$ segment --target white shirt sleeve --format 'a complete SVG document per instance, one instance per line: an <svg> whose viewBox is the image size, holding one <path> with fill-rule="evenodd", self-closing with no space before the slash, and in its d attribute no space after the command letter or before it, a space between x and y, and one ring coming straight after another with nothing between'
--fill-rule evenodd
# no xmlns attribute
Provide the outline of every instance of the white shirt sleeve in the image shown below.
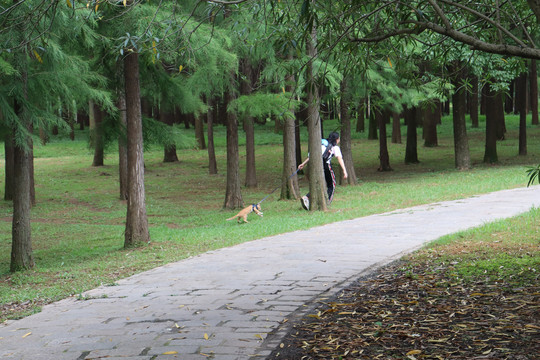
<svg viewBox="0 0 540 360"><path fill-rule="evenodd" d="M332 149L333 155L336 157L342 157L342 153L340 147L338 146L334 146Z"/></svg>

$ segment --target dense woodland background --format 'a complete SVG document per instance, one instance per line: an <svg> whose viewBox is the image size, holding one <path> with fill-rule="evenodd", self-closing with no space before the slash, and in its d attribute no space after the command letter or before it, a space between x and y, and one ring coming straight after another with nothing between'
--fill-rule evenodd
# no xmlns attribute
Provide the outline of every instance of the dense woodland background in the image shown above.
<svg viewBox="0 0 540 360"><path fill-rule="evenodd" d="M5 146L5 200L13 201L11 271L33 268L30 212L35 203L33 141L46 144L56 132L90 127L89 143L94 152L93 166L103 166L107 147L118 143L119 195L127 201L124 247L131 248L150 243L144 180L144 148L150 144L162 145L164 162L178 161L177 150L190 141L174 130L177 126L194 127L197 147L208 151L208 174L226 173L223 209L243 207L242 187L258 187L254 126L272 121L283 138L283 150L281 199L296 199L299 195L297 177L289 178L302 158L300 129L306 127L310 165L307 172L314 211L327 209L319 139L336 128L340 131L350 185L357 185L351 140L353 132L365 132L369 139L379 139L378 171L392 171L387 142L406 142L404 163L418 163L418 146L438 147L437 131L442 114L452 115L455 168L466 171L472 167L465 114L469 114L473 129L480 126L478 114L485 114L485 163L498 163L497 142L506 138L505 114L519 114L519 155L527 155L527 125L538 126L538 91L537 74L540 4L534 0L512 2L472 1L311 1L142 1L126 0L0 1L0 130ZM214 126L226 126L227 168L218 170L214 142ZM246 159L244 180L239 175L239 127L245 134ZM323 126L330 119L340 119L334 129ZM403 122L407 130L400 134ZM531 124L525 122L530 112Z"/></svg>

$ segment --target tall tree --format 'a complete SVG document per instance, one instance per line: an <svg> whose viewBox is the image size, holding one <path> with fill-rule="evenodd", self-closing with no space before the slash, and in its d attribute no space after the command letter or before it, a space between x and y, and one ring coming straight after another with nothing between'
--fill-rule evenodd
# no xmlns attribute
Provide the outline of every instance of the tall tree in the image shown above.
<svg viewBox="0 0 540 360"><path fill-rule="evenodd" d="M530 65L529 76L531 105L532 119L531 123L534 125L540 125L539 119L538 108L538 81L537 64L536 60L531 60Z"/></svg>
<svg viewBox="0 0 540 360"><path fill-rule="evenodd" d="M233 209L245 206L244 205L240 186L239 167L238 133L238 118L235 111L227 111L227 172L226 191L224 205L224 209ZM234 90L234 86L231 86L231 90L225 94L226 102L229 105L236 97ZM234 84L235 80L235 76L231 75L231 84Z"/></svg>
<svg viewBox="0 0 540 360"><path fill-rule="evenodd" d="M377 128L378 125L377 120L375 115L375 111L371 108L369 112L368 125L368 137L367 135L368 140L376 140L378 139Z"/></svg>
<svg viewBox="0 0 540 360"><path fill-rule="evenodd" d="M473 76L471 80L470 102L469 107L469 111L472 128L479 128L478 108L479 104L478 98L479 94L479 85L477 76Z"/></svg>
<svg viewBox="0 0 540 360"><path fill-rule="evenodd" d="M308 113L308 148L310 160L308 170L309 177L310 211L319 210L325 212L328 208L327 202L326 183L324 176L322 159L321 138L321 121L319 112L320 102L319 87L317 83L313 64L314 60L317 56L317 31L314 23L312 21L310 31L306 39L307 47L307 53L309 58L306 67L306 85Z"/></svg>
<svg viewBox="0 0 540 360"><path fill-rule="evenodd" d="M401 139L401 132L400 117L400 113L396 112L392 112L392 143L401 144L402 140Z"/></svg>
<svg viewBox="0 0 540 360"><path fill-rule="evenodd" d="M202 150L206 149L206 145L204 133L204 126L203 117L198 114L195 118L195 135L197 142L198 148Z"/></svg>
<svg viewBox="0 0 540 360"><path fill-rule="evenodd" d="M496 101L500 99L492 88L491 84L486 84L486 123L485 144L484 163L494 163L498 162L497 147L497 132L496 130L497 126Z"/></svg>
<svg viewBox="0 0 540 360"><path fill-rule="evenodd" d="M123 200L128 200L128 176L127 143L127 135L125 131L121 131L118 140L119 167L120 199ZM122 89L120 94L118 94L118 104L119 116L121 128L127 130L127 125L126 104L125 93L123 89Z"/></svg>
<svg viewBox="0 0 540 360"><path fill-rule="evenodd" d="M217 164L214 145L213 132L214 116L216 103L212 97L207 97L207 104L208 108L207 113L207 131L208 145L207 152L208 150L209 172L210 175L214 175L218 173Z"/></svg>
<svg viewBox="0 0 540 360"><path fill-rule="evenodd" d="M407 135L405 157L405 164L414 164L419 163L417 149L417 128L416 123L417 114L417 107L406 107L404 114L407 125Z"/></svg>
<svg viewBox="0 0 540 360"><path fill-rule="evenodd" d="M519 149L518 151L519 155L527 155L527 145L526 126L527 104L526 94L527 92L527 72L522 72L519 76L516 83L516 106L519 112Z"/></svg>
<svg viewBox="0 0 540 360"><path fill-rule="evenodd" d="M244 129L246 137L246 163L245 186L248 187L256 187L257 185L255 158L255 147L254 120L252 116L244 116L243 119ZM243 58L239 60L240 95L248 95L252 93L253 74L253 70L248 58Z"/></svg>
<svg viewBox="0 0 540 360"><path fill-rule="evenodd" d="M174 143L164 144L164 162L179 162L176 150L176 144ZM159 113L159 117L161 122L165 124L169 127L172 127L174 122L174 114L169 111L162 109Z"/></svg>
<svg viewBox="0 0 540 360"><path fill-rule="evenodd" d="M423 121L424 129L424 147L434 147L438 146L437 129L437 119L438 121L436 110L435 108L436 104L433 100L422 104L422 112L424 116L424 123Z"/></svg>
<svg viewBox="0 0 540 360"><path fill-rule="evenodd" d="M10 271L12 272L29 269L35 266L34 261L32 248L30 219L31 197L31 177L30 173L32 160L30 151L29 122L28 114L18 100L14 100L14 111L20 119L22 128L14 129L14 138L19 139L14 145L13 151L14 177L13 176L14 186L12 228L12 245ZM23 98L27 98L27 85L28 75L25 65L26 60L23 52L19 58L22 71L21 76L23 94Z"/></svg>
<svg viewBox="0 0 540 360"><path fill-rule="evenodd" d="M375 116L377 123L379 131L379 166L378 171L391 171L390 160L388 150L387 142L386 121L386 115L387 111L384 111L379 109L375 109Z"/></svg>
<svg viewBox="0 0 540 360"><path fill-rule="evenodd" d="M470 168L470 157L468 139L467 135L465 118L466 108L466 91L464 82L465 78L463 72L463 64L459 62L454 62L452 65L452 74L451 79L454 90L452 97L452 102L453 106L452 110L453 124L455 163L456 168L460 170L466 170Z"/></svg>
<svg viewBox="0 0 540 360"><path fill-rule="evenodd" d="M128 176L128 196L124 247L126 248L139 246L150 242L150 236L149 232L145 201L144 170L142 126L142 120L139 83L139 54L133 49L127 49L124 59L124 74L126 105L127 131L127 146L128 154L127 158Z"/></svg>
<svg viewBox="0 0 540 360"><path fill-rule="evenodd" d="M4 136L5 165L5 175L4 200L9 201L13 200L14 190L14 157L13 150L14 148L13 143L13 139L10 133L12 129L3 130L7 133Z"/></svg>
<svg viewBox="0 0 540 360"><path fill-rule="evenodd" d="M89 105L90 129L90 141L94 151L92 166L104 166L104 150L103 131L104 113L97 104L91 101Z"/></svg>
<svg viewBox="0 0 540 360"><path fill-rule="evenodd" d="M298 199L300 196L298 181L298 176L291 176L296 170L297 166L296 157L296 135L294 109L289 109L290 116L285 116L283 120L283 160L282 183L280 199ZM292 94L295 81L294 75L289 74L286 79L286 91ZM288 61L292 61L292 52L287 55Z"/></svg>

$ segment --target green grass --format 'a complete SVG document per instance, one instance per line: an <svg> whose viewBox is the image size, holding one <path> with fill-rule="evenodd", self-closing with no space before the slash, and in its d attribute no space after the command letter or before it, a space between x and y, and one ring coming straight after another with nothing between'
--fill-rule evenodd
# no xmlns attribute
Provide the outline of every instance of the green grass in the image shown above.
<svg viewBox="0 0 540 360"><path fill-rule="evenodd" d="M413 256L417 260L429 258L441 265L451 265L454 275L465 280L481 279L485 282L511 282L515 287L533 284L538 281L540 274L540 209L536 208L515 218L503 220L487 224L481 227L442 237Z"/></svg>
<svg viewBox="0 0 540 360"><path fill-rule="evenodd" d="M35 174L37 205L32 209L32 240L36 267L32 271L9 274L12 206L10 202L0 201L0 308L9 308L8 304L32 301L37 304L79 294L102 284L113 284L120 278L164 264L208 251L263 237L371 214L422 204L460 198L482 193L525 186L527 182L526 168L540 162L540 127L528 127L529 156L518 156L517 116L507 116L507 140L498 143L499 165L483 164L484 138L483 129L468 129L473 169L464 172L455 170L450 118L444 118L439 130L439 147L426 149L422 145L420 128L418 153L420 165L404 165L405 135L402 144L389 144L390 161L394 171L378 173L378 141L367 141L365 133L353 133L353 154L359 186L338 186L330 211L310 213L301 209L298 201L279 201L279 190L262 203L264 218L252 216L248 225L224 221L236 212L223 210L226 180L225 128L217 126L215 134L218 175L208 176L207 151L188 147L178 150L179 163L162 163L163 152L158 146L149 146L145 153L147 209L152 243L145 248L123 250L126 202L119 200L118 161L114 146L110 147L103 167L91 167L92 154L87 145L87 131L76 131L76 141L71 141L63 134L44 146L35 141ZM258 202L280 184L282 155L281 135L274 132L273 123L256 128L256 162L259 187L241 189L245 204ZM519 217L517 222L534 233L522 232L538 240L538 228ZM242 180L245 163L244 137L240 133L240 163ZM4 187L4 154L0 147L0 189ZM512 268L504 262L513 260L510 256L499 265L518 271L528 265ZM300 186L305 193L308 188L308 182L301 176ZM474 265L481 270L492 263L485 265L479 258ZM180 129L183 135L193 138L193 130ZM325 128L336 128L335 121L326 121ZM514 232L506 237L523 242ZM302 127L302 139L306 140L306 130ZM531 215L538 221L538 211ZM14 316L21 316L27 313L17 312ZM532 258L539 259L537 250ZM0 321L8 317L3 313ZM304 156L307 147L303 142Z"/></svg>

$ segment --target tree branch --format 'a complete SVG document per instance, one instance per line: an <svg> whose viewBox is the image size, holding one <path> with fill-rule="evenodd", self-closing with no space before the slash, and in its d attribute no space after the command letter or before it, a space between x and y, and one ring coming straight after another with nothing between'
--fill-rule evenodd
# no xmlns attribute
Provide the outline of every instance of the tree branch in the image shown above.
<svg viewBox="0 0 540 360"><path fill-rule="evenodd" d="M425 27L419 26L417 28L411 29L407 28L399 29L383 34L377 36L360 38L351 38L350 40L354 42L369 43L381 42L382 41L392 37L403 35L417 34L425 29Z"/></svg>
<svg viewBox="0 0 540 360"><path fill-rule="evenodd" d="M526 47L526 44L524 43L499 23L493 20L489 17L475 10L461 4L456 3L452 1L446 0L440 0L447 4L464 10L489 23L508 36L521 46ZM499 13L499 9L497 9L497 13ZM431 4L432 0L430 0Z"/></svg>
<svg viewBox="0 0 540 360"><path fill-rule="evenodd" d="M248 1L250 0L237 0L233 1L215 0L207 0L208 2L223 5L231 5L243 3Z"/></svg>
<svg viewBox="0 0 540 360"><path fill-rule="evenodd" d="M515 56L532 59L540 59L540 49L529 47L504 44L494 44L483 41L458 31L452 28L448 29L432 22L418 22L417 25L431 30L442 35L448 36L456 41L463 43L470 46L473 49L495 54Z"/></svg>

